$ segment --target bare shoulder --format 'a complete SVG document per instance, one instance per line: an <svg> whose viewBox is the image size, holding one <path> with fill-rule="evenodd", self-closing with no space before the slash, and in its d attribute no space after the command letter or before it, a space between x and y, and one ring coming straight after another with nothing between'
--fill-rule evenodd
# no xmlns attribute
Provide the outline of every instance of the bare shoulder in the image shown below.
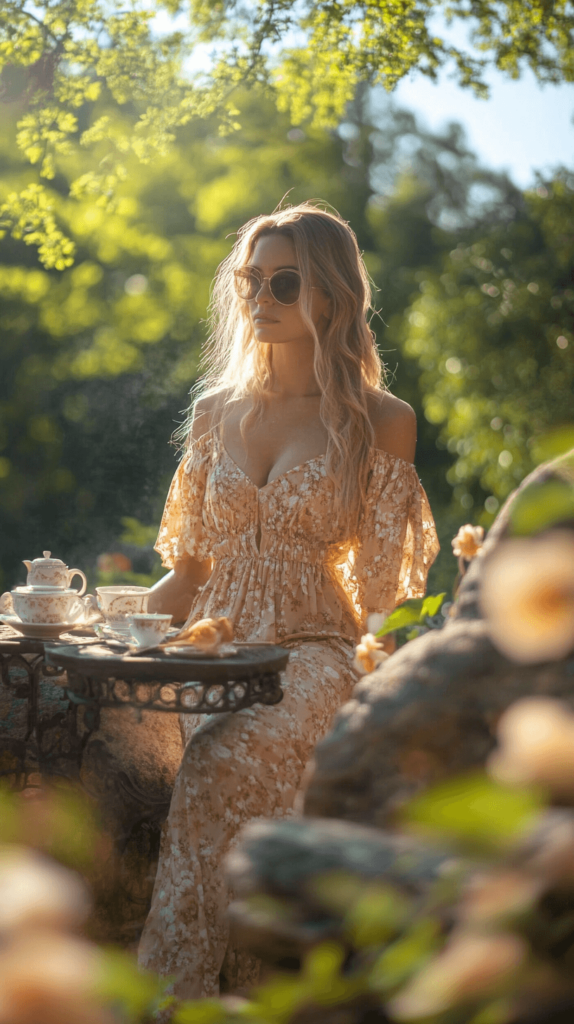
<svg viewBox="0 0 574 1024"><path fill-rule="evenodd" d="M222 406L225 400L225 393L219 392L217 393L199 397L196 402L194 408L194 413L190 437L195 441L199 440L202 436L210 431L217 421L220 415Z"/></svg>
<svg viewBox="0 0 574 1024"><path fill-rule="evenodd" d="M367 397L369 415L375 435L375 447L412 463L414 459L416 446L416 417L414 411L410 405L388 392L370 392Z"/></svg>

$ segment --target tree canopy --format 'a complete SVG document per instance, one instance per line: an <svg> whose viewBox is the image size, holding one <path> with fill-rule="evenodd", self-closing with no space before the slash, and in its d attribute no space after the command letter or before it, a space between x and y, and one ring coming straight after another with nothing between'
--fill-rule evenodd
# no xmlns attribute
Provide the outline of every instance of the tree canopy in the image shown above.
<svg viewBox="0 0 574 1024"><path fill-rule="evenodd" d="M491 65L516 78L527 65L542 82L574 81L574 6L571 0L442 0L254 0L133 0L124 8L110 0L4 0L0 8L0 98L17 113L16 143L31 166L25 184L6 182L0 199L0 228L38 248L43 266L64 269L73 263L76 246L63 217L64 201L91 202L100 209L116 209L119 184L128 175L130 153L144 163L165 154L185 124L215 116L222 134L238 130L242 120L241 88L258 85L296 125L310 120L316 127L337 125L359 82L380 83L391 90L403 76L417 71L434 80L441 66L451 67L459 83L486 95L485 70ZM470 30L469 44L453 43L437 25L437 14ZM86 154L81 173L69 176L67 169L81 150ZM202 70L197 70L210 46L213 60Z"/></svg>
<svg viewBox="0 0 574 1024"><path fill-rule="evenodd" d="M293 129L288 114L275 112L271 99L252 89L236 96L243 109L242 130L222 138L217 114L183 127L177 145L147 164L126 153L126 179L118 183L114 208L65 198L67 184L85 172L91 155L77 148L61 168L60 217L76 248L75 264L61 272L39 266L35 251L20 239L4 238L0 265L0 560L6 583L15 581L20 556L47 546L92 569L98 554L117 549L121 536L139 546L145 533L137 523L156 524L175 461L168 442L197 374L210 281L238 226L257 213L273 209L287 192L291 201L318 195L335 205L354 227L375 285L378 314L372 320L394 392L414 405L419 421L417 467L436 513L443 549L430 588L447 589L454 567L449 541L464 516L488 525L496 506L535 459L530 437L567 420L573 344L569 331L572 191L564 173L524 197L505 176L480 166L456 125L436 135L421 129L411 113L353 102L336 132L310 127ZM0 128L1 177L21 184L30 171L14 143L17 113ZM516 286L511 308L498 308L510 282ZM151 561L133 552L134 567L148 572ZM529 390L537 412L530 419Z"/></svg>

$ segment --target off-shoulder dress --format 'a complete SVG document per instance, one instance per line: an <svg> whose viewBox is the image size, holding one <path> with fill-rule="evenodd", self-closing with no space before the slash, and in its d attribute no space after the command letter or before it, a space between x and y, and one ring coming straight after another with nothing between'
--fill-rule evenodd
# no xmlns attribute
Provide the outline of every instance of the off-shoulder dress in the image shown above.
<svg viewBox="0 0 574 1024"><path fill-rule="evenodd" d="M196 597L188 622L208 616L229 616L238 640L269 640L288 644L292 651L283 682L284 694L282 704L210 716L181 716L186 744L164 832L151 908L139 948L141 966L177 978L174 991L183 999L219 993L220 974L231 988L248 984L256 969L250 958L228 947L229 932L226 913L230 897L223 870L224 859L244 823L260 818L289 816L315 745L325 734L336 711L349 698L357 677L352 665L352 650L370 612L388 613L405 599L424 595L428 570L438 551L437 534L427 498L413 465L382 450L372 449L367 498L355 549L349 554L345 534L333 511L332 490L324 456L312 458L258 488L228 454L216 428L195 442L177 469L169 492L156 546L165 566L171 568L184 553L213 563L211 575Z"/></svg>

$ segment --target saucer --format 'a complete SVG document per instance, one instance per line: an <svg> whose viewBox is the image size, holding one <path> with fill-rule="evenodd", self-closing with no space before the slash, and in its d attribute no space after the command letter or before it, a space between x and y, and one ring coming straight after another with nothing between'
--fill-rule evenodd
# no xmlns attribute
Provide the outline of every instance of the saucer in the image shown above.
<svg viewBox="0 0 574 1024"><path fill-rule="evenodd" d="M48 639L57 639L60 635L73 629L76 623L23 623L17 615L5 614L0 614L0 621L7 625L28 638L45 640Z"/></svg>
<svg viewBox="0 0 574 1024"><path fill-rule="evenodd" d="M100 639L111 639L119 641L126 645L134 643L133 642L131 631L122 629L116 629L104 622L97 622L92 625L93 630Z"/></svg>

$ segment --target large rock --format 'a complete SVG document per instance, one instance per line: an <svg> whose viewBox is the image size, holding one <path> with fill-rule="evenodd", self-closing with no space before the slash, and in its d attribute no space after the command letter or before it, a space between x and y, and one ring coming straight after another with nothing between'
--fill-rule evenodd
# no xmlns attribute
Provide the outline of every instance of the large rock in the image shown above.
<svg viewBox="0 0 574 1024"><path fill-rule="evenodd" d="M285 821L258 822L243 829L241 846L228 856L227 873L237 898L230 911L236 941L267 963L283 966L296 966L306 951L319 942L334 938L341 941L345 902L341 897L343 879L351 878L361 884L385 880L407 896L421 895L437 877L451 855L422 845L409 837L385 834L375 829L363 828L343 822L305 819L289 819Z"/></svg>
<svg viewBox="0 0 574 1024"><path fill-rule="evenodd" d="M462 583L454 616L442 630L430 632L409 643L357 685L352 700L342 707L325 739L318 745L304 803L304 814L316 817L332 817L380 827L391 825L396 812L415 792L443 779L483 766L495 742L493 733L501 713L521 696L537 694L562 698L574 708L574 656L561 661L520 667L495 650L480 612L479 599L482 559L476 558ZM571 455L534 471L505 505L490 532L484 551L490 550L506 535L513 502L520 491L552 478L574 480L574 461Z"/></svg>
<svg viewBox="0 0 574 1024"><path fill-rule="evenodd" d="M392 824L397 809L418 791L433 783L482 766L494 745L494 731L499 717L508 706L527 693L560 696L574 707L574 661L527 667L512 664L493 648L484 622L460 619L405 646L377 671L356 686L353 699L340 710L327 737L316 747L314 769L305 795L304 814L316 817L331 817L382 827Z"/></svg>

